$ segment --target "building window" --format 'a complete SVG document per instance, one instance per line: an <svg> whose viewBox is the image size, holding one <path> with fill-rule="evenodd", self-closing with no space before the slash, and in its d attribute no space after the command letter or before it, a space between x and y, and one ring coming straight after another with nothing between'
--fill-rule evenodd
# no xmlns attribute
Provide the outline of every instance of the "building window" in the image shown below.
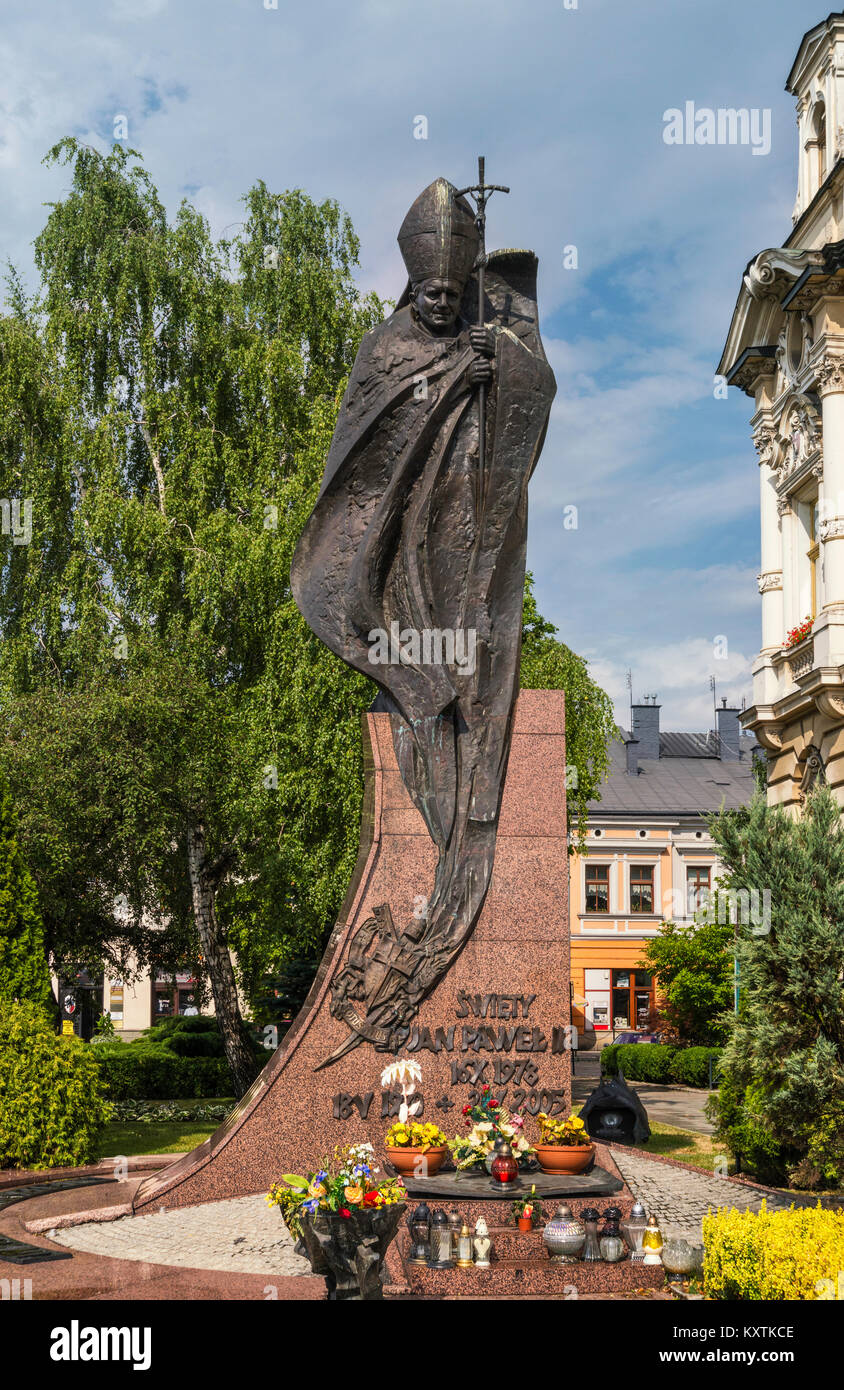
<svg viewBox="0 0 844 1390"><path fill-rule="evenodd" d="M824 103L818 103L813 114L813 124L816 149L817 169L817 186L820 187L826 176L827 169L826 148L826 130L825 107Z"/></svg>
<svg viewBox="0 0 844 1390"><path fill-rule="evenodd" d="M696 912L706 907L709 901L709 896L711 885L711 868L707 866L688 866L686 871L687 889L687 907L689 916L694 917Z"/></svg>
<svg viewBox="0 0 844 1390"><path fill-rule="evenodd" d="M590 913L609 913L609 865L587 865L585 869L586 911Z"/></svg>
<svg viewBox="0 0 844 1390"><path fill-rule="evenodd" d="M116 1030L121 1030L124 1025L124 988L122 979L111 979L109 989L109 1004L108 1011Z"/></svg>
<svg viewBox="0 0 844 1390"><path fill-rule="evenodd" d="M654 866L648 865L632 864L630 868L630 913L639 913L654 914Z"/></svg>
<svg viewBox="0 0 844 1390"><path fill-rule="evenodd" d="M612 1006L613 1028L616 1032L631 1029L643 1031L648 1029L654 1009L654 992L653 979L647 972L624 969L613 969L612 974Z"/></svg>

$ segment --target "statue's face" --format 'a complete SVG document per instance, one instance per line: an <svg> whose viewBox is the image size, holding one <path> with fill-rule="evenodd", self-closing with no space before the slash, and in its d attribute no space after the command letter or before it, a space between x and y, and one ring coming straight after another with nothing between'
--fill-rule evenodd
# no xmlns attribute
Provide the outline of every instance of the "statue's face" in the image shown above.
<svg viewBox="0 0 844 1390"><path fill-rule="evenodd" d="M436 278L432 278L412 287L412 302L422 322L429 331L435 334L445 334L453 331L458 315L463 293L463 285L458 281Z"/></svg>

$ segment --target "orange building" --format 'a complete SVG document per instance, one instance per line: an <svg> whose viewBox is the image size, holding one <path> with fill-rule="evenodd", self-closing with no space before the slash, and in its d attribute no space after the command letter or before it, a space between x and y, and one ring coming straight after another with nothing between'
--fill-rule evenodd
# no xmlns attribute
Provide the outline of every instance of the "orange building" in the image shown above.
<svg viewBox="0 0 844 1390"><path fill-rule="evenodd" d="M590 805L585 854L572 855L570 890L572 1021L577 1026L581 1048L601 1047L623 1031L646 1030L653 1019L656 1001L653 979L638 967L643 948L664 921L690 924L716 882L720 866L705 820L709 812L746 805L754 791L753 751L756 739L741 732L738 709L719 708L716 731L705 734L660 732L660 708L654 701L632 707L633 730L611 746L611 774L599 800Z"/></svg>

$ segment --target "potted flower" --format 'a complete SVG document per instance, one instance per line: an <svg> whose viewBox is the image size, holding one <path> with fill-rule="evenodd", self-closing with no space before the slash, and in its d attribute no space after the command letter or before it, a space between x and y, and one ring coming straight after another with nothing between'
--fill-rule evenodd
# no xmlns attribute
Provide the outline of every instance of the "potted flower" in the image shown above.
<svg viewBox="0 0 844 1390"><path fill-rule="evenodd" d="M804 641L812 632L814 619L808 615L802 622L788 632L785 641L783 645L785 650L788 650Z"/></svg>
<svg viewBox="0 0 844 1390"><path fill-rule="evenodd" d="M573 1113L566 1119L553 1119L544 1112L540 1112L537 1117L541 1133L541 1140L535 1147L536 1157L543 1172L550 1173L581 1173L589 1166L594 1154L594 1147L583 1121Z"/></svg>
<svg viewBox="0 0 844 1390"><path fill-rule="evenodd" d="M398 1110L398 1120L391 1126L386 1135L387 1159L399 1173L418 1177L431 1176L438 1172L448 1152L448 1137L433 1123L424 1124L414 1118L422 1112L422 1099L410 1100L423 1076L419 1062L405 1058L391 1064L384 1069L381 1076L381 1086L392 1091L398 1086L402 1097Z"/></svg>
<svg viewBox="0 0 844 1390"><path fill-rule="evenodd" d="M435 1124L409 1120L403 1121L399 1120L390 1127L385 1137L388 1161L401 1175L418 1177L433 1176L438 1172L448 1153L448 1138Z"/></svg>
<svg viewBox="0 0 844 1390"><path fill-rule="evenodd" d="M317 1170L304 1175L286 1174L267 1193L267 1204L278 1207L283 1220L296 1240L296 1251L310 1261L313 1272L327 1279L330 1300L369 1300L383 1298L382 1274L383 1260L405 1213L406 1191L400 1177L379 1177L370 1143L335 1148L332 1160L325 1159Z"/></svg>
<svg viewBox="0 0 844 1390"><path fill-rule="evenodd" d="M467 1134L457 1136L449 1145L457 1170L461 1171L478 1166L484 1166L490 1170L496 1140L505 1139L522 1167L534 1152L524 1133L524 1122L521 1114L508 1112L491 1094L489 1085L483 1085L476 1103L463 1106L464 1123L468 1130Z"/></svg>
<svg viewBox="0 0 844 1390"><path fill-rule="evenodd" d="M534 1184L529 1194L516 1198L512 1205L512 1213L520 1231L527 1234L543 1214L542 1201L536 1197L536 1189Z"/></svg>

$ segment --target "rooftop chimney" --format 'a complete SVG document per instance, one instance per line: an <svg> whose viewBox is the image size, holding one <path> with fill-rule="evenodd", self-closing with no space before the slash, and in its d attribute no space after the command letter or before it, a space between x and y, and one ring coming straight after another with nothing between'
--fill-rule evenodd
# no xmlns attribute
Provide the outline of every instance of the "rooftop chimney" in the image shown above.
<svg viewBox="0 0 844 1390"><path fill-rule="evenodd" d="M717 729L719 744L719 755L722 760L739 760L741 751L740 739L741 735L741 728L739 720L740 709L727 707L726 697L722 697L722 706L716 709Z"/></svg>
<svg viewBox="0 0 844 1390"><path fill-rule="evenodd" d="M626 743L626 770L628 775L634 776L638 774L639 742L636 738L631 737Z"/></svg>
<svg viewBox="0 0 844 1390"><path fill-rule="evenodd" d="M656 704L656 695L643 696L643 703L632 706L633 737L638 740L638 759L643 760L658 760L660 755L659 738L659 712L661 707Z"/></svg>

